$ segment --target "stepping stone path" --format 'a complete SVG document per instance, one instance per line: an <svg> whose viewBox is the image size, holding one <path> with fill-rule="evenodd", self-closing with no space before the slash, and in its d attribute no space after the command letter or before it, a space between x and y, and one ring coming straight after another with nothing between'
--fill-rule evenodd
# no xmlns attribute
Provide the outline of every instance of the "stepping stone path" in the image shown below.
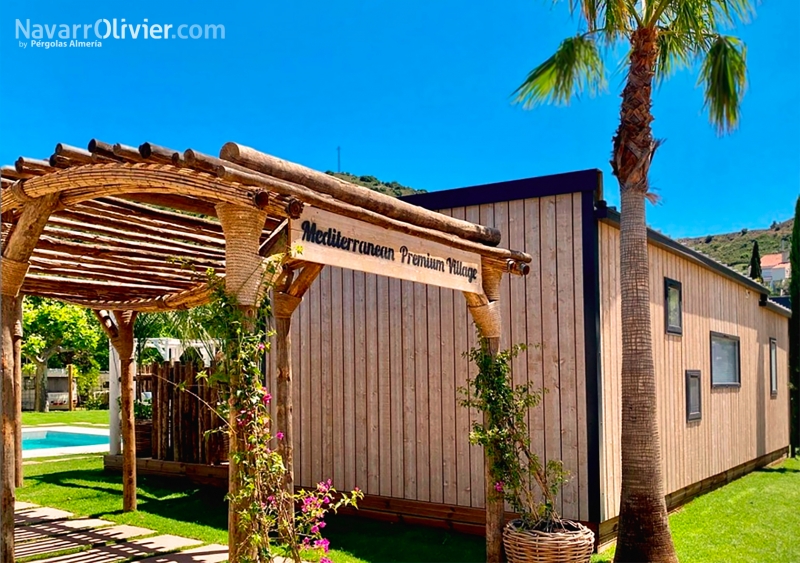
<svg viewBox="0 0 800 563"><path fill-rule="evenodd" d="M166 534L157 536L153 530L129 525L116 525L112 522L94 518L72 518L73 513L17 501L15 508L15 555L17 560L23 559L37 563L117 563L131 561L146 563L220 563L228 559L227 546L214 544L203 546L201 541Z"/></svg>

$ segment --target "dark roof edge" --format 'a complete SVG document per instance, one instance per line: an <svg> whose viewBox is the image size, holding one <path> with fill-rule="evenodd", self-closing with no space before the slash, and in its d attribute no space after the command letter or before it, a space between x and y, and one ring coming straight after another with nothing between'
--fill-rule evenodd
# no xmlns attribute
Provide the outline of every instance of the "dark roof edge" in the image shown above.
<svg viewBox="0 0 800 563"><path fill-rule="evenodd" d="M769 289L750 278L739 273L727 266L660 233L648 228L648 239L654 244L677 255L699 264L713 271L758 293L762 298L760 304L769 310L787 316L791 316L791 311L765 298L769 295ZM606 207L602 201L598 207L598 218L619 227L620 219L620 213L616 209Z"/></svg>
<svg viewBox="0 0 800 563"><path fill-rule="evenodd" d="M760 303L768 310L786 317L791 318L792 314L791 310L776 302L768 298L764 302Z"/></svg>
<svg viewBox="0 0 800 563"><path fill-rule="evenodd" d="M524 199L598 190L598 199L602 199L602 172L596 168L579 171L494 183L404 196L398 199L432 210L437 210L478 205Z"/></svg>

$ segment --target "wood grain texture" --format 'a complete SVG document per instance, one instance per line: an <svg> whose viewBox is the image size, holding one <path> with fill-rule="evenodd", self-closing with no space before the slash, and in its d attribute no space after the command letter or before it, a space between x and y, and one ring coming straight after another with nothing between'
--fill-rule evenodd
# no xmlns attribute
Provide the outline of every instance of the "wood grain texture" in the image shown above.
<svg viewBox="0 0 800 563"><path fill-rule="evenodd" d="M342 463L334 462L333 475L345 474L338 487L347 489L357 486L377 496L479 508L486 506L483 449L469 444L468 434L477 414L460 406L457 391L475 371L461 353L476 344L474 327L461 292L332 267L331 312L321 304L318 324L315 304L307 298L300 306L298 316L311 315L299 338L312 350L324 331L332 330L341 346L341 360L335 343L330 359L302 363L300 396L311 398L316 381L323 381L328 361L335 378L341 376L341 401L333 400L335 434L341 424ZM503 327L502 348L514 343L527 343L531 348L513 362L513 379L519 383L530 381L535 388L554 387L546 396L550 404L530 411L531 439L537 451L544 453L547 438L554 458L569 447L573 493L564 515L575 519L589 513L585 429L585 375L583 370L582 269L581 245L573 239L581 234L580 199L567 195L560 200L560 224L555 197L544 203L536 198L499 204L444 210L450 216L499 228L506 242L533 255L533 271L525 278L512 277L500 283ZM294 416L304 430L303 444L314 444L315 420L325 416L309 409ZM306 487L332 475L315 473L312 462L304 459L295 484ZM576 426L565 433L558 427L563 413ZM323 455L312 447L303 447L303 456ZM559 299L569 313L558 319ZM559 386L562 376L569 386ZM549 386L544 381L545 371L550 379Z"/></svg>
<svg viewBox="0 0 800 563"><path fill-rule="evenodd" d="M672 495L785 447L788 443L788 399L785 385L787 374L788 324L785 318L758 305L758 294L708 269L653 244L649 248L653 344L657 380L659 431L661 435L666 494ZM600 269L602 365L603 380L602 397L603 427L601 481L603 520L617 517L620 489L619 414L620 326L618 265L619 247L619 230L614 224L600 223ZM741 386L724 388L711 386L710 335L712 331L740 337ZM680 336L665 332L664 277L682 283L683 332ZM699 370L701 374L701 420L686 421L685 370ZM774 398L769 393L769 338L777 339L779 355L779 394Z"/></svg>

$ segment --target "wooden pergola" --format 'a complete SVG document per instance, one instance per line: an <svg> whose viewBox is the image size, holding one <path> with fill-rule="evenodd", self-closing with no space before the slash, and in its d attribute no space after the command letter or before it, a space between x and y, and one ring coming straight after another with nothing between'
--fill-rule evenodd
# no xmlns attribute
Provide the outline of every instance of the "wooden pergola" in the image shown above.
<svg viewBox="0 0 800 563"><path fill-rule="evenodd" d="M218 158L187 149L183 153L147 143L137 148L91 140L87 150L60 144L48 160L20 157L13 167L2 167L2 384L0 395L2 419L0 559L13 562L13 510L16 487L22 483L21 426L21 384L22 294L53 298L93 309L120 357L123 458L123 509L136 510L136 469L133 409L134 350L133 327L137 313L191 308L206 303L210 298L203 273L210 267L225 278L226 288L237 295L241 307L252 308L262 288L262 262L280 255L281 270L272 298L276 321L277 425L286 434L281 446L287 468L287 486L292 487L292 377L290 331L291 315L325 264L461 290L477 325L496 353L501 332L499 307L500 281L504 274L526 275L531 256L499 247L500 231L429 211L393 198L234 143L223 145ZM503 507L487 478L487 558L499 561ZM237 561L237 528L232 510L229 516L230 561ZM289 250L300 245L302 253L293 257ZM237 448L238 436L232 436L231 449ZM231 462L231 477L238 470Z"/></svg>

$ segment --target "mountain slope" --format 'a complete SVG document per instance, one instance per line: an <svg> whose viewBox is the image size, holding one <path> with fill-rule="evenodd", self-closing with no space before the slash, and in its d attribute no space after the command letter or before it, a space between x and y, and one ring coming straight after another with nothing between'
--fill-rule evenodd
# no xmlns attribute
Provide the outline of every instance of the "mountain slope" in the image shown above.
<svg viewBox="0 0 800 563"><path fill-rule="evenodd" d="M395 181L389 182L383 182L373 176L364 175L358 176L345 172L338 173L326 170L326 174L345 180L352 183L366 187L374 191L395 197L399 197L419 193L425 193L427 190L420 190L404 186Z"/></svg>
<svg viewBox="0 0 800 563"><path fill-rule="evenodd" d="M720 234L694 238L679 239L680 242L729 266L744 274L748 274L748 268L754 241L758 241L760 254L762 257L767 254L777 253L781 251L781 240L784 246L788 250L793 226L793 218L780 223L774 222L770 228L751 230L744 229L740 232Z"/></svg>

